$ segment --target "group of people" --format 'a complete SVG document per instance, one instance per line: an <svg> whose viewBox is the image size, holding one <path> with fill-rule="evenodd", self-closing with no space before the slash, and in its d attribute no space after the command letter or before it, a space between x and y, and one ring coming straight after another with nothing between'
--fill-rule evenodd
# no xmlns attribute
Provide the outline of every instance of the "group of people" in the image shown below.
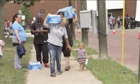
<svg viewBox="0 0 140 84"><path fill-rule="evenodd" d="M114 16L110 16L108 20L108 21L110 28L111 29L115 29L116 20Z"/></svg>
<svg viewBox="0 0 140 84"><path fill-rule="evenodd" d="M117 19L117 21L114 16L110 16L108 20L108 21L110 28L111 29L115 29L115 25L117 24L117 27L120 28L122 26L123 20L122 16L118 16ZM135 29L135 28L137 24L136 20L135 22L135 17L128 17L128 15L126 15L125 18L125 22L124 26L125 24L125 29Z"/></svg>
<svg viewBox="0 0 140 84"><path fill-rule="evenodd" d="M126 15L125 18L125 29L135 29L136 25L135 17L128 17L128 15Z"/></svg>
<svg viewBox="0 0 140 84"><path fill-rule="evenodd" d="M36 18L36 19L31 25L31 32L34 36L34 38L33 43L35 48L36 54L36 60L40 62L41 63L43 63L45 67L49 68L50 66L51 73L50 77L55 77L56 75L55 66L55 62L56 60L57 70L57 74L60 75L62 74L61 65L61 55L62 51L65 58L66 62L65 68L66 72L67 70L68 72L71 67L70 66L70 56L71 50L77 51L78 53L78 60L80 64L80 70L83 71L84 69L86 59L87 55L85 50L84 48L84 44L82 43L79 44L79 48L77 49L72 49L73 42L72 35L70 29L70 21L71 23L73 19L68 19L64 18L64 12L58 12L57 15L60 15L61 19L61 23L57 24L47 24L47 16L52 15L49 13L43 21L43 19L41 14L39 13ZM13 37L14 41L19 42L17 43L22 44L24 45L26 41L26 37L24 29L20 24L21 22L21 15L17 13L17 14L14 15L12 25ZM16 45L16 50L14 64L14 68L17 69L22 69L21 58L19 58L17 51L17 47ZM50 63L49 61L50 58Z"/></svg>

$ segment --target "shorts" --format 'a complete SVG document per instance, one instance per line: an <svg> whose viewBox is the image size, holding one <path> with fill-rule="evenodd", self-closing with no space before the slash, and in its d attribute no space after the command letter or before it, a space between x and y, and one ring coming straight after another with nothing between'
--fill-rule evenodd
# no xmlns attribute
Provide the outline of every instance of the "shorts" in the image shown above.
<svg viewBox="0 0 140 84"><path fill-rule="evenodd" d="M0 59L4 56L0 55Z"/></svg>
<svg viewBox="0 0 140 84"><path fill-rule="evenodd" d="M64 43L63 46L62 50L64 57L70 57L71 56L71 52ZM70 45L71 47L73 46L71 45Z"/></svg>
<svg viewBox="0 0 140 84"><path fill-rule="evenodd" d="M81 63L85 63L86 62L86 58L78 58L78 62Z"/></svg>

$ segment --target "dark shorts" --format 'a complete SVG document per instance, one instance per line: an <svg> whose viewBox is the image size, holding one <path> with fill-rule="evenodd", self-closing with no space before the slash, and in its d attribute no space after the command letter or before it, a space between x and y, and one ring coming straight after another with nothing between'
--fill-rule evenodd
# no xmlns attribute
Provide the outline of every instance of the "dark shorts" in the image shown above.
<svg viewBox="0 0 140 84"><path fill-rule="evenodd" d="M0 55L0 59L4 56Z"/></svg>
<svg viewBox="0 0 140 84"><path fill-rule="evenodd" d="M71 56L71 52L64 43L63 46L62 50L64 57L70 57ZM73 46L71 45L70 45L71 47Z"/></svg>

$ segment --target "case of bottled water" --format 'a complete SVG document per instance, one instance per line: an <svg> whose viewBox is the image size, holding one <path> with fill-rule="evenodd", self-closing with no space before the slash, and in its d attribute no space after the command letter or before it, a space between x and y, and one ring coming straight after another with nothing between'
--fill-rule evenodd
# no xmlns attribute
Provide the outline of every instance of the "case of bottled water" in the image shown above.
<svg viewBox="0 0 140 84"><path fill-rule="evenodd" d="M50 15L48 16L47 17L47 24L57 24L61 23L61 20L60 15Z"/></svg>
<svg viewBox="0 0 140 84"><path fill-rule="evenodd" d="M41 63L39 62L29 62L29 66L28 69L31 70L41 70Z"/></svg>

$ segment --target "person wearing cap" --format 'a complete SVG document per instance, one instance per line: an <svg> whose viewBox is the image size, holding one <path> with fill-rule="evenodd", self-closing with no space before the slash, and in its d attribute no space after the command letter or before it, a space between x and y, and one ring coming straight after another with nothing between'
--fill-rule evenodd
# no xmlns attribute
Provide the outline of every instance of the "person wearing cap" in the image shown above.
<svg viewBox="0 0 140 84"><path fill-rule="evenodd" d="M48 32L44 26L43 25L43 21L45 20L42 19L42 15L39 13L36 18L35 22L31 25L31 33L34 34L34 41L33 41L36 53L36 60L40 62L41 64L43 60L43 62L45 67L48 68L49 68L48 59L49 59L48 55L48 51L47 46L48 45L47 41L48 37L48 33L46 32ZM43 55L43 59L41 55L41 53Z"/></svg>
<svg viewBox="0 0 140 84"><path fill-rule="evenodd" d="M50 30L49 37L47 41L48 41L48 46L50 57L50 67L51 75L49 76L54 77L56 77L55 66L55 62L56 60L57 70L57 75L61 75L62 74L61 67L61 54L63 45L62 41L63 43L63 37L64 37L66 44L67 48L71 49L70 50L72 49L70 45L69 46L67 31L66 33L66 29L65 27L67 23L67 19L63 18L61 18L61 23L57 24L48 24L46 23L47 17L48 15L52 15L50 14L48 14L45 19L44 22L44 26L47 26Z"/></svg>
<svg viewBox="0 0 140 84"><path fill-rule="evenodd" d="M69 71L70 67L70 61L71 51L67 48L66 43L66 42L63 37L63 44L62 51L65 58L66 63L65 66L65 71ZM68 40L71 47L72 47L73 43L72 34L70 29L70 25L69 22L68 22L65 27L66 29L67 34L68 36ZM61 18L64 18L64 12L58 12L57 15L60 15Z"/></svg>

